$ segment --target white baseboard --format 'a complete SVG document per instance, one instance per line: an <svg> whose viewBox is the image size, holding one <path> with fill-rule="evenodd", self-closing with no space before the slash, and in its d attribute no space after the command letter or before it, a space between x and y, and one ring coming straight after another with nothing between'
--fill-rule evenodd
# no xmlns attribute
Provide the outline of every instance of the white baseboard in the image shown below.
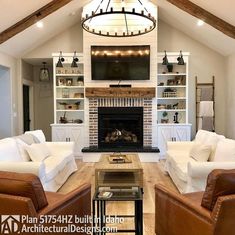
<svg viewBox="0 0 235 235"><path fill-rule="evenodd" d="M140 152L142 153L137 153L139 156L141 162L158 162L160 160L160 156L159 153L154 153L144 152ZM96 152L98 153L92 152L89 153L85 152L87 153L82 153L83 157L82 155L83 162L98 162L102 153L100 152ZM102 154L113 154L113 152L111 153L106 152ZM125 154L131 154L129 152Z"/></svg>

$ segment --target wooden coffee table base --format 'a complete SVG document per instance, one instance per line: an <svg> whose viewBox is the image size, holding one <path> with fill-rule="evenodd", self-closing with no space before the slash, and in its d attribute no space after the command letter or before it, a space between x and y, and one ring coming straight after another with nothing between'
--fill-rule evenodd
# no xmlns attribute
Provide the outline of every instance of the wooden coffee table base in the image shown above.
<svg viewBox="0 0 235 235"><path fill-rule="evenodd" d="M95 166L95 188L102 187L121 187L119 188L127 187L131 187L135 186L140 188L143 189L143 169L140 162L138 155L139 154L127 154L129 159L130 158L132 162L130 163L118 163L114 164L109 162L109 154L102 154L100 160Z"/></svg>

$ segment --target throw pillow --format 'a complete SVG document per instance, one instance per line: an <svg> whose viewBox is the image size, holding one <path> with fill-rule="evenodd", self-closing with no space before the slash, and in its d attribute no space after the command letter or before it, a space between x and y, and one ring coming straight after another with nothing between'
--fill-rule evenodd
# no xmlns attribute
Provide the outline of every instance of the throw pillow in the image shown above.
<svg viewBox="0 0 235 235"><path fill-rule="evenodd" d="M208 161L209 158L211 153L211 147L210 145L206 145L195 142L193 146L190 151L190 157L197 161L201 162L205 162Z"/></svg>
<svg viewBox="0 0 235 235"><path fill-rule="evenodd" d="M215 152L214 161L219 162L234 162L235 160L235 140L227 139L225 139L218 142L217 147Z"/></svg>
<svg viewBox="0 0 235 235"><path fill-rule="evenodd" d="M29 146L26 146L25 148L29 155L32 161L36 162L40 162L47 158L47 157L51 155L50 151L45 143L36 143Z"/></svg>
<svg viewBox="0 0 235 235"><path fill-rule="evenodd" d="M23 141L21 139L15 138L16 140L17 146L19 150L19 152L21 156L24 161L29 161L31 160L29 155L26 149L27 146L30 146Z"/></svg>
<svg viewBox="0 0 235 235"><path fill-rule="evenodd" d="M207 184L202 200L201 205L206 208L212 211L216 203L218 197L233 194L235 194L235 170L226 170L216 169L211 172L208 176L207 180Z"/></svg>
<svg viewBox="0 0 235 235"><path fill-rule="evenodd" d="M35 144L36 143L44 143L46 140L44 133L43 134L42 130L36 130L32 131L26 131L25 134L29 134L33 136Z"/></svg>
<svg viewBox="0 0 235 235"><path fill-rule="evenodd" d="M0 140L0 161L11 162L22 162L23 160L19 152L16 142L14 138L5 138Z"/></svg>
<svg viewBox="0 0 235 235"><path fill-rule="evenodd" d="M35 143L33 136L29 134L24 134L17 136L14 138L19 139L28 145L30 145L34 143Z"/></svg>

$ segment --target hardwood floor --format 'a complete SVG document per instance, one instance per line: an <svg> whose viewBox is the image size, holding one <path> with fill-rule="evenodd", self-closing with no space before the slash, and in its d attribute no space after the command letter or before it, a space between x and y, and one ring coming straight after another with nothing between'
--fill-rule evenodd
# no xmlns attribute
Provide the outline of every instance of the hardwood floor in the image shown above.
<svg viewBox="0 0 235 235"><path fill-rule="evenodd" d="M163 167L163 161L158 163L142 163L144 171L144 210L143 208L144 214L144 235L154 235L154 220L155 216L154 213L155 206L154 184L160 183L177 192L178 192L176 188L172 182L169 176L164 172ZM77 160L78 171L73 174L61 188L58 192L66 193L72 190L80 185L84 183L91 183L92 187L92 196L94 192L94 163L85 163ZM134 209L131 202L114 202L108 204L107 208L108 214L111 210L113 215L116 211L116 213L121 214L127 214ZM132 223L128 221L128 228ZM115 234L121 234L120 232Z"/></svg>

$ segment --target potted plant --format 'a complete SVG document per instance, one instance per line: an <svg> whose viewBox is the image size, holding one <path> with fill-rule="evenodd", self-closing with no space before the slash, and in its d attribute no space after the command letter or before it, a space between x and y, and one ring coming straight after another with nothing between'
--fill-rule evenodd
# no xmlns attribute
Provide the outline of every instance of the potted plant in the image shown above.
<svg viewBox="0 0 235 235"><path fill-rule="evenodd" d="M168 114L165 110L162 114L163 119L162 117L161 122L162 123L168 123L169 119L167 118L168 116Z"/></svg>

